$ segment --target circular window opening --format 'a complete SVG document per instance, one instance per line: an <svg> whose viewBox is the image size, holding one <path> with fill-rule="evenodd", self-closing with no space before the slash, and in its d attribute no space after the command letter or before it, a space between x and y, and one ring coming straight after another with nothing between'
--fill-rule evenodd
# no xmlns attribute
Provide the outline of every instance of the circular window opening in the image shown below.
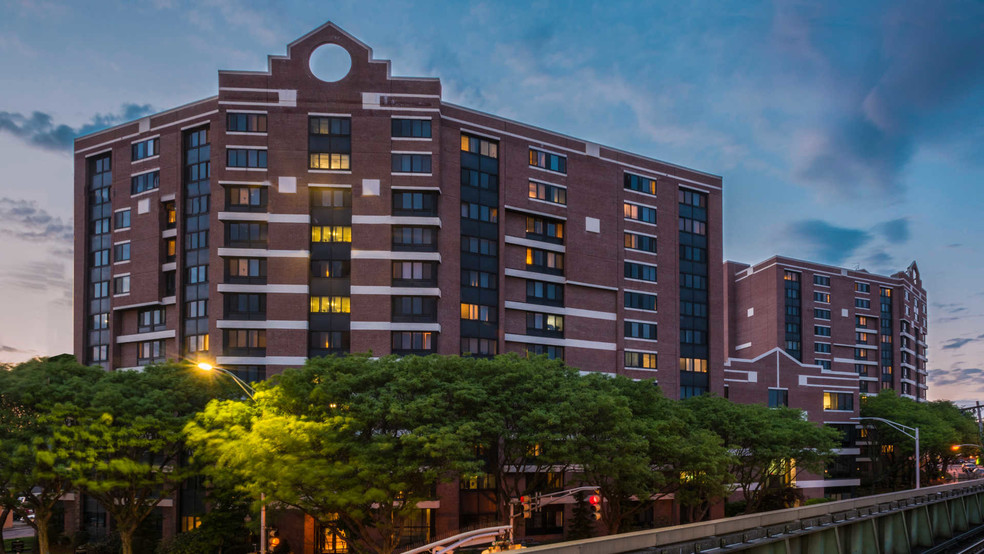
<svg viewBox="0 0 984 554"><path fill-rule="evenodd" d="M324 44L315 49L309 60L310 71L319 79L326 82L336 82L344 78L349 72L352 64L350 55L345 49L336 44Z"/></svg>

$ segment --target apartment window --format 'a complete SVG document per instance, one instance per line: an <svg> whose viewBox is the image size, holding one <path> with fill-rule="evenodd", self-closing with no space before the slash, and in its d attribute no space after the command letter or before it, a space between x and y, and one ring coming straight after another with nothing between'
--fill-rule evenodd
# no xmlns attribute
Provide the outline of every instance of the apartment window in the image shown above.
<svg viewBox="0 0 984 554"><path fill-rule="evenodd" d="M129 261L130 259L130 255L131 251L129 242L125 243L119 244L114 245L114 262Z"/></svg>
<svg viewBox="0 0 984 554"><path fill-rule="evenodd" d="M564 222L535 216L527 216L526 221L526 237L531 239L540 240L557 243L562 243L564 238Z"/></svg>
<svg viewBox="0 0 984 554"><path fill-rule="evenodd" d="M185 310L186 318L190 319L203 318L208 316L208 301L204 299L199 300L189 301L185 303Z"/></svg>
<svg viewBox="0 0 984 554"><path fill-rule="evenodd" d="M419 119L391 119L391 136L394 138L431 138L432 129L431 128L432 123L430 119L425 120Z"/></svg>
<svg viewBox="0 0 984 554"><path fill-rule="evenodd" d="M856 348L854 351L854 359L859 360L870 360L869 351L866 349L862 349Z"/></svg>
<svg viewBox="0 0 984 554"><path fill-rule="evenodd" d="M527 280L526 285L526 301L529 303L552 305L562 305L564 297L563 290L563 285L559 284L533 280Z"/></svg>
<svg viewBox="0 0 984 554"><path fill-rule="evenodd" d="M819 353L831 353L831 344L825 343L816 342L814 345L814 352Z"/></svg>
<svg viewBox="0 0 984 554"><path fill-rule="evenodd" d="M255 149L227 148L227 167L232 168L267 168L267 150L263 149Z"/></svg>
<svg viewBox="0 0 984 554"><path fill-rule="evenodd" d="M228 258L226 261L226 277L230 282L239 283L262 283L266 281L267 271L267 260L264 258Z"/></svg>
<svg viewBox="0 0 984 554"><path fill-rule="evenodd" d="M626 261L624 264L624 277L628 278L653 282L657 281L657 270L656 266L649 265L633 262Z"/></svg>
<svg viewBox="0 0 984 554"><path fill-rule="evenodd" d="M437 299L433 297L409 296L395 296L391 298L392 316L393 322L436 322L436 311Z"/></svg>
<svg viewBox="0 0 984 554"><path fill-rule="evenodd" d="M823 398L825 411L853 411L853 393L845 393L825 392Z"/></svg>
<svg viewBox="0 0 984 554"><path fill-rule="evenodd" d="M153 138L134 143L131 146L131 156L132 162L159 155L159 138Z"/></svg>
<svg viewBox="0 0 984 554"><path fill-rule="evenodd" d="M797 288L793 288L785 288L785 298L790 299L796 299L800 298L800 290Z"/></svg>
<svg viewBox="0 0 984 554"><path fill-rule="evenodd" d="M226 355L255 356L264 356L266 352L266 330L241 329L224 330L224 341Z"/></svg>
<svg viewBox="0 0 984 554"><path fill-rule="evenodd" d="M468 303L460 303L460 309L461 319L465 320L487 322L493 323L497 321L497 310L496 306L491 306Z"/></svg>
<svg viewBox="0 0 984 554"><path fill-rule="evenodd" d="M202 352L207 352L209 349L209 334L196 334L194 335L187 335L185 338L185 349L187 353Z"/></svg>
<svg viewBox="0 0 984 554"><path fill-rule="evenodd" d="M99 281L93 283L92 288L92 298L96 299L108 297L109 293L109 281ZM127 283L127 291L129 290L128 281Z"/></svg>
<svg viewBox="0 0 984 554"><path fill-rule="evenodd" d="M704 248L689 246L681 244L680 247L680 260L693 262L706 263L707 259L706 249Z"/></svg>
<svg viewBox="0 0 984 554"><path fill-rule="evenodd" d="M351 226L311 226L311 239L312 243L349 243L352 241L351 232Z"/></svg>
<svg viewBox="0 0 984 554"><path fill-rule="evenodd" d="M102 204L110 202L110 187L106 187L102 188L91 191L91 195L90 202L93 206Z"/></svg>
<svg viewBox="0 0 984 554"><path fill-rule="evenodd" d="M680 274L680 284L681 288L701 290L707 290L708 285L706 276L682 272Z"/></svg>
<svg viewBox="0 0 984 554"><path fill-rule="evenodd" d="M130 291L130 275L122 276L113 278L113 295L128 294Z"/></svg>
<svg viewBox="0 0 984 554"><path fill-rule="evenodd" d="M541 355L545 355L549 359L563 360L564 356L564 348L559 346L536 344L525 344L525 350L526 356L529 357Z"/></svg>
<svg viewBox="0 0 984 554"><path fill-rule="evenodd" d="M552 336L563 336L564 326L564 316L553 314L530 312L526 312L526 331L529 335Z"/></svg>
<svg viewBox="0 0 984 554"><path fill-rule="evenodd" d="M267 114L243 113L227 113L227 131L232 132L255 133L263 133L267 132Z"/></svg>
<svg viewBox="0 0 984 554"><path fill-rule="evenodd" d="M688 206L699 208L706 208L706 194L694 191L683 189L678 189L678 203Z"/></svg>
<svg viewBox="0 0 984 554"><path fill-rule="evenodd" d="M312 277L325 278L342 278L349 277L351 264L349 260L311 260L311 273Z"/></svg>
<svg viewBox="0 0 984 554"><path fill-rule="evenodd" d="M707 335L706 331L690 329L681 329L680 334L680 340L681 344L700 344L702 345L707 344Z"/></svg>
<svg viewBox="0 0 984 554"><path fill-rule="evenodd" d="M462 355L492 356L497 354L497 339L487 339L466 337L462 337L460 341L460 347Z"/></svg>
<svg viewBox="0 0 984 554"><path fill-rule="evenodd" d="M800 334L800 326L798 323L794 323L786 322L785 325L785 332L789 334Z"/></svg>
<svg viewBox="0 0 984 554"><path fill-rule="evenodd" d="M652 253L656 253L657 247L657 242L655 237L626 232L624 234L624 244L625 248L635 250Z"/></svg>
<svg viewBox="0 0 984 554"><path fill-rule="evenodd" d="M473 136L461 135L461 151L468 152L491 158L498 158L498 143Z"/></svg>
<svg viewBox="0 0 984 554"><path fill-rule="evenodd" d="M627 291L624 292L624 307L626 308L650 311L656 311L657 307L657 296L654 294L649 294Z"/></svg>
<svg viewBox="0 0 984 554"><path fill-rule="evenodd" d="M421 191L393 191L392 212L394 216L437 216L438 196L436 192Z"/></svg>
<svg viewBox="0 0 984 554"><path fill-rule="evenodd" d="M567 174L567 162L566 157L532 148L530 148L529 155L529 166L536 167L560 173Z"/></svg>
<svg viewBox="0 0 984 554"><path fill-rule="evenodd" d="M173 270L162 272L163 295L166 297L175 295L176 287L176 271Z"/></svg>
<svg viewBox="0 0 984 554"><path fill-rule="evenodd" d="M855 282L855 291L861 293L870 293L870 284L861 282Z"/></svg>
<svg viewBox="0 0 984 554"><path fill-rule="evenodd" d="M768 408L788 407L788 390L782 389L768 389Z"/></svg>
<svg viewBox="0 0 984 554"><path fill-rule="evenodd" d="M497 288L497 275L493 273L474 270L462 270L461 275L461 286L494 290Z"/></svg>
<svg viewBox="0 0 984 554"><path fill-rule="evenodd" d="M818 336L831 337L831 327L827 326L823 326L815 325L814 328L814 334Z"/></svg>
<svg viewBox="0 0 984 554"><path fill-rule="evenodd" d="M312 296L310 299L310 313L351 313L350 297L342 296Z"/></svg>
<svg viewBox="0 0 984 554"><path fill-rule="evenodd" d="M346 188L310 187L311 203L313 207L338 209L343 208L351 208L352 204L352 198L351 189Z"/></svg>
<svg viewBox="0 0 984 554"><path fill-rule="evenodd" d="M817 302L830 303L830 294L828 293L814 292L813 299Z"/></svg>
<svg viewBox="0 0 984 554"><path fill-rule="evenodd" d="M654 179L631 174L626 172L624 175L624 188L626 189L651 195L656 195L656 180Z"/></svg>
<svg viewBox="0 0 984 554"><path fill-rule="evenodd" d="M469 253L490 256L497 256L498 241L491 239L484 239L475 237L461 236L461 251Z"/></svg>
<svg viewBox="0 0 984 554"><path fill-rule="evenodd" d="M680 315L692 317L705 318L708 316L708 304L701 302L686 301L680 300Z"/></svg>
<svg viewBox="0 0 984 554"><path fill-rule="evenodd" d="M266 294L258 293L224 293L224 318L234 320L266 320Z"/></svg>
<svg viewBox="0 0 984 554"><path fill-rule="evenodd" d="M392 246L393 250L404 251L436 251L437 247L437 229L429 227L392 226Z"/></svg>
<svg viewBox="0 0 984 554"><path fill-rule="evenodd" d="M431 154L421 154L395 153L391 155L391 171L394 173L415 173L430 174L432 170Z"/></svg>
<svg viewBox="0 0 984 554"><path fill-rule="evenodd" d="M187 284L193 284L204 283L208 282L208 265L199 265L197 266L192 266L187 268Z"/></svg>
<svg viewBox="0 0 984 554"><path fill-rule="evenodd" d="M492 223L498 223L498 208L475 203L461 202L461 218Z"/></svg>
<svg viewBox="0 0 984 554"><path fill-rule="evenodd" d="M704 373L708 372L708 360L696 358L680 358L679 363L679 370L682 371Z"/></svg>
<svg viewBox="0 0 984 554"><path fill-rule="evenodd" d="M624 365L626 368L647 369L653 370L657 369L657 354L653 353L638 352L632 351L624 351Z"/></svg>
<svg viewBox="0 0 984 554"><path fill-rule="evenodd" d="M865 316L856 316L856 327L859 328L867 328L868 326L868 318Z"/></svg>
<svg viewBox="0 0 984 554"><path fill-rule="evenodd" d="M176 254L176 238L171 237L164 240L165 258L166 262L171 262L175 260Z"/></svg>
<svg viewBox="0 0 984 554"><path fill-rule="evenodd" d="M159 189L159 170L132 176L131 179L131 194L136 194L151 190Z"/></svg>
<svg viewBox="0 0 984 554"><path fill-rule="evenodd" d="M624 321L624 336L627 338L633 338L651 340L657 340L657 325L654 323L649 323L630 321Z"/></svg>
<svg viewBox="0 0 984 554"><path fill-rule="evenodd" d="M869 341L869 334L865 333L856 332L855 337L856 335L856 343L861 344L869 344L869 342L873 342L873 340Z"/></svg>
<svg viewBox="0 0 984 554"><path fill-rule="evenodd" d="M102 362L108 360L108 345L96 345L91 347L90 355L93 362Z"/></svg>
<svg viewBox="0 0 984 554"><path fill-rule="evenodd" d="M656 224L657 213L655 208L624 202L624 218L642 222L645 223Z"/></svg>
<svg viewBox="0 0 984 554"><path fill-rule="evenodd" d="M814 309L814 316L816 319L831 320L831 311L827 309Z"/></svg>
<svg viewBox="0 0 984 554"><path fill-rule="evenodd" d="M141 333L158 331L166 329L165 314L165 310L162 306L156 308L142 309L138 311L138 332Z"/></svg>
<svg viewBox="0 0 984 554"><path fill-rule="evenodd" d="M886 298L890 298L892 295L892 289L884 287L880 289L880 296Z"/></svg>
<svg viewBox="0 0 984 554"><path fill-rule="evenodd" d="M855 298L855 307L865 309L870 309L870 301L871 300Z"/></svg>
<svg viewBox="0 0 984 554"><path fill-rule="evenodd" d="M114 229L125 229L131 227L131 209L125 209L115 212L114 217Z"/></svg>
<svg viewBox="0 0 984 554"><path fill-rule="evenodd" d="M392 275L393 285L412 286L437 285L437 262L394 261L392 264ZM463 279L462 286L467 286Z"/></svg>
<svg viewBox="0 0 984 554"><path fill-rule="evenodd" d="M310 348L314 350L320 350L338 352L348 351L350 348L350 333L342 331L318 331L310 333Z"/></svg>
<svg viewBox="0 0 984 554"><path fill-rule="evenodd" d="M166 229L171 229L175 228L177 219L175 203L172 201L162 203L162 207L164 212L164 220Z"/></svg>
<svg viewBox="0 0 984 554"><path fill-rule="evenodd" d="M146 364L160 362L164 361L165 352L163 340L155 340L153 341L147 341L138 343L138 348L137 363L141 365Z"/></svg>
<svg viewBox="0 0 984 554"><path fill-rule="evenodd" d="M242 211L259 210L266 209L268 192L266 187L233 185L226 188L226 200L227 208L232 211Z"/></svg>
<svg viewBox="0 0 984 554"><path fill-rule="evenodd" d="M95 235L107 234L111 231L110 222L110 218L102 218L92 221L92 234Z"/></svg>
<svg viewBox="0 0 984 554"><path fill-rule="evenodd" d="M691 233L698 235L706 235L706 222L691 218L681 216L678 219L678 225L679 231Z"/></svg>
<svg viewBox="0 0 984 554"><path fill-rule="evenodd" d="M816 361L815 359L815 364L819 366L825 370L830 370L831 368L831 361L829 360L825 360L817 359Z"/></svg>
<svg viewBox="0 0 984 554"><path fill-rule="evenodd" d="M564 254L540 249L530 248L526 248L526 262L527 268L531 268L540 271L550 273L562 274L564 267Z"/></svg>
<svg viewBox="0 0 984 554"><path fill-rule="evenodd" d="M232 222L226 224L226 246L233 247L260 248L265 248L267 244L267 240L268 224L255 222ZM203 244L200 240L198 248L203 248L207 246L207 237Z"/></svg>
<svg viewBox="0 0 984 554"><path fill-rule="evenodd" d="M91 325L91 330L99 330L108 329L109 315L108 313L99 313L92 316Z"/></svg>
<svg viewBox="0 0 984 554"><path fill-rule="evenodd" d="M190 250L203 249L208 247L208 230L185 233L185 245L186 250ZM240 246L246 243L236 244L229 243L228 246ZM265 246L265 242L263 244L259 246ZM264 224L256 224L259 225L266 225Z"/></svg>
<svg viewBox="0 0 984 554"><path fill-rule="evenodd" d="M398 354L431 353L436 352L436 340L435 333L429 332L408 331L410 332L392 332L392 352Z"/></svg>
<svg viewBox="0 0 984 554"><path fill-rule="evenodd" d="M529 198L562 205L566 205L567 189L563 187L534 181L529 181Z"/></svg>
<svg viewBox="0 0 984 554"><path fill-rule="evenodd" d="M309 168L327 170L351 170L351 122L350 118L328 117L309 117Z"/></svg>
<svg viewBox="0 0 984 554"><path fill-rule="evenodd" d="M814 281L814 285L825 286L830 286L830 276L814 275L813 279Z"/></svg>
<svg viewBox="0 0 984 554"><path fill-rule="evenodd" d="M105 266L109 264L109 255L110 251L107 249L99 250L92 253L92 267L98 267Z"/></svg>

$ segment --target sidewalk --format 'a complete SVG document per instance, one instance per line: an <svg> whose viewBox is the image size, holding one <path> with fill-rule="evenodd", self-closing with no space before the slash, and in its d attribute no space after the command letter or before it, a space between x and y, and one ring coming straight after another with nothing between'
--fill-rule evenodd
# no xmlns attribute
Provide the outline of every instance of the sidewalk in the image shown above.
<svg viewBox="0 0 984 554"><path fill-rule="evenodd" d="M13 523L11 527L4 529L3 534L3 539L12 539L34 537L35 535L35 530L26 523L18 521Z"/></svg>

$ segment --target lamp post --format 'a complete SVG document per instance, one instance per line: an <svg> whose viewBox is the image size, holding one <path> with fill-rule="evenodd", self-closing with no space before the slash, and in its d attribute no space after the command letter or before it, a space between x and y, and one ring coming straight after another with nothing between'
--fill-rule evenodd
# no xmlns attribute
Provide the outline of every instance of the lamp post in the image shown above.
<svg viewBox="0 0 984 554"><path fill-rule="evenodd" d="M890 426L901 433L915 440L915 488L920 489L920 446L919 427L910 427L891 420L877 417L852 417L851 420L873 420L882 422Z"/></svg>
<svg viewBox="0 0 984 554"><path fill-rule="evenodd" d="M232 372L224 368L212 365L205 362L200 362L195 365L199 370L208 371L214 370L229 376L241 388L251 401L255 402L255 390ZM261 505L260 524L261 528L260 537L260 554L267 554L267 539L266 516L265 495L261 492Z"/></svg>

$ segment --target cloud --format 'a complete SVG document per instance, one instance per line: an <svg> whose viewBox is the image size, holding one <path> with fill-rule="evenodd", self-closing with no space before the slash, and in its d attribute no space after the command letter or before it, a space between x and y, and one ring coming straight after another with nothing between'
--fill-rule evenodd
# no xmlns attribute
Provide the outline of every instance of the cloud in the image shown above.
<svg viewBox="0 0 984 554"><path fill-rule="evenodd" d="M76 128L63 124L55 124L51 115L40 111L33 112L28 116L10 112L0 112L0 132L6 131L30 144L53 151L70 151L73 147L73 142L76 137L107 128L121 123L138 119L154 112L151 106L126 103L117 114L95 114L88 123Z"/></svg>
<svg viewBox="0 0 984 554"><path fill-rule="evenodd" d="M70 246L73 240L73 225L71 220L65 221L58 217L53 216L38 206L37 202L3 197L0 201L0 235L5 235L33 242L47 242L66 243Z"/></svg>
<svg viewBox="0 0 984 554"><path fill-rule="evenodd" d="M981 120L980 99L972 94L984 79L984 36L980 24L984 15L984 4L963 2L903 2L891 4L871 31L875 36L866 63L836 68L823 84L834 99L826 117L814 123L814 128L801 134L793 151L794 173L803 181L835 192L855 194L860 190L887 196L903 190L903 172L917 150L924 146L967 137ZM826 43L818 39L809 53L815 57L817 48L830 60L841 58L844 45L828 39ZM810 27L807 32L824 35L825 17L805 18ZM805 61L812 61L810 57L799 55Z"/></svg>
<svg viewBox="0 0 984 554"><path fill-rule="evenodd" d="M863 230L835 226L821 220L805 220L788 224L788 233L795 240L801 243L821 262L839 265L872 239L871 233Z"/></svg>
<svg viewBox="0 0 984 554"><path fill-rule="evenodd" d="M954 339L949 339L942 345L941 349L957 349L961 348L966 345L978 341L978 338L956 338Z"/></svg>
<svg viewBox="0 0 984 554"><path fill-rule="evenodd" d="M982 388L979 384L984 376L984 369L974 367L970 368L962 368L955 365L948 370L940 369L935 369L929 372L929 379L931 384L935 386L957 385L958 384L964 387L968 387L974 384L978 384L978 389Z"/></svg>
<svg viewBox="0 0 984 554"><path fill-rule="evenodd" d="M907 242L910 238L910 232L907 218L900 218L875 225L874 231L878 233L890 243L895 244L901 244Z"/></svg>
<svg viewBox="0 0 984 554"><path fill-rule="evenodd" d="M37 351L31 350L25 350L5 345L0 345L0 353L32 353Z"/></svg>
<svg viewBox="0 0 984 554"><path fill-rule="evenodd" d="M0 271L0 280L4 285L24 290L45 292L56 304L70 307L72 303L72 281L71 276L67 275L66 264L61 261L27 261Z"/></svg>

